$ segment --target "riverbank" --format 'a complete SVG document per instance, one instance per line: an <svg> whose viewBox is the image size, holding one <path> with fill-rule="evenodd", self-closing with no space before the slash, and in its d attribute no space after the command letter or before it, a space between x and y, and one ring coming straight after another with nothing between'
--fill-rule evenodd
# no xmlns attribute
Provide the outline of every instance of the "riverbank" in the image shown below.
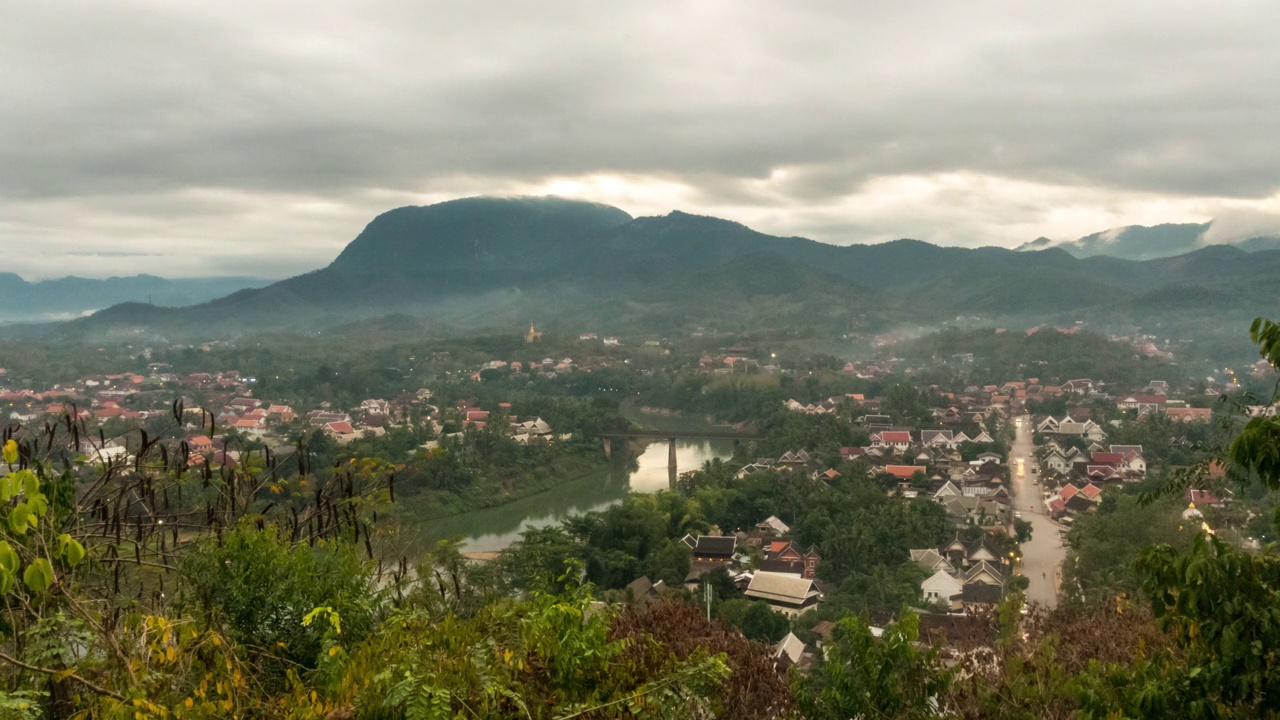
<svg viewBox="0 0 1280 720"><path fill-rule="evenodd" d="M401 544L408 548L426 548L443 539L464 538L466 550L476 552L501 550L519 538L520 533L528 529L557 524L574 515L602 510L624 498L629 491L625 472L615 473L609 469L568 480L544 491L483 509L443 517L411 519L401 526Z"/></svg>
<svg viewBox="0 0 1280 720"><path fill-rule="evenodd" d="M585 478L625 472L626 458L609 460L601 454L598 459L583 455L573 455L557 458L551 464L522 471L518 476L501 479L492 478L478 480L460 492L424 492L402 498L397 511L401 514L409 514L417 520L434 520L499 507L529 497L552 491L559 487Z"/></svg>
<svg viewBox="0 0 1280 720"><path fill-rule="evenodd" d="M708 416L693 415L687 414L682 411L663 408L642 407L632 402L624 402L620 408L620 414L638 429L651 430L664 430L678 432L694 432L706 430L732 430L732 425L716 423Z"/></svg>
<svg viewBox="0 0 1280 720"><path fill-rule="evenodd" d="M645 448L633 463L607 465L596 470L550 484L545 490L466 512L431 516L416 512L413 503L403 503L397 510L395 519L397 527L390 539L397 547L397 552L412 557L443 539L465 537L467 552L481 552L501 550L519 538L520 533L528 529L556 524L574 515L602 510L621 500L630 492L649 493L668 487L668 451L666 443L654 443ZM683 440L677 442L677 454L681 469L691 469L712 458L728 456L732 451L731 443L715 441Z"/></svg>

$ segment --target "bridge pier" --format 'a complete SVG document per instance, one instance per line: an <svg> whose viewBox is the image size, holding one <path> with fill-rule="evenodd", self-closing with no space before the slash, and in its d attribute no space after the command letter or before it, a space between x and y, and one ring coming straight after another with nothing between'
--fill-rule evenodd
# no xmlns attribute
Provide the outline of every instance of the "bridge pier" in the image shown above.
<svg viewBox="0 0 1280 720"><path fill-rule="evenodd" d="M674 488L678 477L676 446L676 439L673 437L668 439L669 445L668 470L669 480L669 487Z"/></svg>
<svg viewBox="0 0 1280 720"><path fill-rule="evenodd" d="M604 452L606 459L611 459L612 448L611 445L611 438L604 438L603 441Z"/></svg>

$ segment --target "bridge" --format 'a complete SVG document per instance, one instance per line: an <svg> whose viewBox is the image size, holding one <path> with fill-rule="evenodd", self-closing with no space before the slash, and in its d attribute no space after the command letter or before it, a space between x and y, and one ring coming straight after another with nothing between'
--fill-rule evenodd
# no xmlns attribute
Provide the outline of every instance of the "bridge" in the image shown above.
<svg viewBox="0 0 1280 720"><path fill-rule="evenodd" d="M611 457L612 441L616 439L667 440L669 446L668 463L669 484L674 487L678 475L676 449L676 439L699 440L732 440L735 447L742 441L759 440L763 436L755 432L713 429L689 431L655 430L638 429L624 432L601 433L597 436L603 439L605 456Z"/></svg>
<svg viewBox="0 0 1280 720"><path fill-rule="evenodd" d="M706 430L685 431L638 429L624 432L606 433L599 433L598 437L609 439L629 438L650 439L665 439L669 440L682 439L735 440L736 441L761 439L763 436L758 433L743 431L710 429Z"/></svg>

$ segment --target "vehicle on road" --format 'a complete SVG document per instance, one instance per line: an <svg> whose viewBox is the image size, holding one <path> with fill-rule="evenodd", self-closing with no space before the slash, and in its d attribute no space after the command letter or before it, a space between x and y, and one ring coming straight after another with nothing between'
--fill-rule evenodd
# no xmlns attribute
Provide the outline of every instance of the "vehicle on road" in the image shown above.
<svg viewBox="0 0 1280 720"><path fill-rule="evenodd" d="M1015 519L1020 520L1022 519L1022 513L1020 512L1015 512Z"/></svg>

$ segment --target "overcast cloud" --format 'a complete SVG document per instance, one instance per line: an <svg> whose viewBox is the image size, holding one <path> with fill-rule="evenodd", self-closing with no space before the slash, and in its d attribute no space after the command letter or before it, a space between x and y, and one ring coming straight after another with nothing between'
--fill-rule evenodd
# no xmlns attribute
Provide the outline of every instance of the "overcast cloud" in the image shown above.
<svg viewBox="0 0 1280 720"><path fill-rule="evenodd" d="M1280 2L1254 2L661 2L426 2L422 0L178 2L174 0L13 1L0 10L0 269L35 277L124 274L281 276L324 266L377 212L476 194L553 194L609 202L639 216L681 210L731 218L767 232L843 244L911 237L952 245L1015 245L1042 235L1065 240L1118 225L1217 220L1214 240L1280 229L1280 49Z"/></svg>

